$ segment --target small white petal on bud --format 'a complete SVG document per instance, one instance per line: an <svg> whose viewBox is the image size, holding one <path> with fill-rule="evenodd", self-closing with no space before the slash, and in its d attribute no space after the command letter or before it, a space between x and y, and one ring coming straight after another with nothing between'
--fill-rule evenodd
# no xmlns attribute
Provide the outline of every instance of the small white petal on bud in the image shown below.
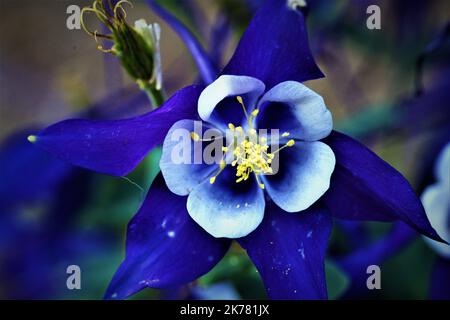
<svg viewBox="0 0 450 320"><path fill-rule="evenodd" d="M155 23L151 24L147 24L144 19L140 19L135 22L134 27L144 38L154 50L154 54L153 58L154 62L153 76L155 80L155 86L158 91L162 88L162 65L161 60L160 47L161 29L159 24Z"/></svg>

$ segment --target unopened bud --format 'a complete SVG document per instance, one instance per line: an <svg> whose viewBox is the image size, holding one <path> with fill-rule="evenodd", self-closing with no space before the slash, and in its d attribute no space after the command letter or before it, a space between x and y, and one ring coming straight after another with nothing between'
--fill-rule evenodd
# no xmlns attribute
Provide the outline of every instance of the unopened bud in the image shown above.
<svg viewBox="0 0 450 320"><path fill-rule="evenodd" d="M126 21L126 12L122 5L127 4L132 5L129 1L123 0L117 2L114 7L110 7L107 1L95 0L91 7L87 7L82 9L81 23L85 31L94 37L96 41L101 38L111 41L112 45L109 49L105 49L102 45L98 45L98 49L106 53L110 53L116 55L127 72L139 85L143 89L147 90L149 87L160 91L162 84L160 49L159 43L161 30L158 24L147 24L143 19L136 21L134 26L130 26ZM101 34L96 31L92 32L86 26L83 17L86 12L94 13L103 25L104 25L112 32L109 34Z"/></svg>

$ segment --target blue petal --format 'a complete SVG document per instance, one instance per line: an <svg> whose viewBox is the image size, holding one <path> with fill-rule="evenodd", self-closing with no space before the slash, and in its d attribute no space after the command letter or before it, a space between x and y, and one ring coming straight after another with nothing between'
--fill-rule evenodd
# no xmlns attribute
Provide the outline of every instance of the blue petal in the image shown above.
<svg viewBox="0 0 450 320"><path fill-rule="evenodd" d="M396 170L359 142L341 133L333 131L331 135L324 140L332 149L336 157L336 167L333 174L329 191L324 195L324 200L334 216L341 218L355 220L376 220L383 221L402 220L421 233L435 240L442 241L430 224L427 218L422 204L406 179Z"/></svg>
<svg viewBox="0 0 450 320"><path fill-rule="evenodd" d="M37 137L35 145L72 164L110 175L121 176L125 175L132 171L153 147L162 142L167 132L176 121L183 119L196 117L196 104L202 88L197 86L190 86L179 91L159 108L141 116L124 120L98 121L75 119L63 121L44 129Z"/></svg>
<svg viewBox="0 0 450 320"><path fill-rule="evenodd" d="M235 183L235 168L228 166L217 178L214 184L210 184L209 179L193 189L188 198L187 207L189 213L192 218L196 222L209 233L215 237L237 238L245 236L257 228L263 219L265 203L263 190L259 188L256 182L252 179L239 183Z"/></svg>
<svg viewBox="0 0 450 320"><path fill-rule="evenodd" d="M322 73L317 66L310 51L306 27L303 14L289 7L287 0L267 0L254 17L251 23L241 40L232 59L224 70L222 74L245 75L261 79L269 89L283 81L292 80L301 82L323 77Z"/></svg>
<svg viewBox="0 0 450 320"><path fill-rule="evenodd" d="M247 113L254 109L259 98L265 90L265 85L259 80L254 78L243 76L224 75L219 77L218 79L204 89L200 96L198 103L198 111L199 115L203 120L213 124L224 131L228 128L228 123L232 123L237 126L240 125L245 125L245 114L242 107L239 103L236 98L239 94L242 97Z"/></svg>
<svg viewBox="0 0 450 320"><path fill-rule="evenodd" d="M264 179L267 191L272 200L282 209L289 212L298 212L306 209L314 203L328 190L331 176L335 166L335 157L331 148L321 142L297 142L294 146L280 151L279 156L279 170L273 175L265 175Z"/></svg>
<svg viewBox="0 0 450 320"><path fill-rule="evenodd" d="M127 234L126 257L113 278L105 295L106 299L123 299L147 287L156 288L170 288L191 282L207 272L224 256L231 242L223 239L215 239L202 230L189 216L186 210L186 197L180 197L175 195L168 190L160 174L153 183L146 199L139 211L129 224Z"/></svg>
<svg viewBox="0 0 450 320"><path fill-rule="evenodd" d="M248 254L260 273L268 294L273 299L327 299L327 291L324 267L324 260L329 237L331 232L332 222L331 217L325 209L316 206L309 209L303 214L295 215L287 213L272 204L268 204L264 221L257 230L239 241L242 247L247 250Z"/></svg>
<svg viewBox="0 0 450 320"><path fill-rule="evenodd" d="M217 76L217 73L207 53L202 46L196 37L174 16L165 10L160 6L153 0L146 0L146 2L165 22L169 24L174 31L178 34L185 44L189 50L197 66L205 84L209 84L215 80Z"/></svg>
<svg viewBox="0 0 450 320"><path fill-rule="evenodd" d="M192 139L190 133L194 132L202 136L207 128L206 126L202 125L201 128L196 128L196 124L200 124L200 121L188 120L182 120L175 123L169 131L164 141L160 164L160 168L169 190L174 193L181 196L188 195L192 190L196 186L212 175L214 170L217 170L218 165L205 163L203 155L203 145L201 141L195 142ZM224 135L219 131L215 130L218 136Z"/></svg>
<svg viewBox="0 0 450 320"><path fill-rule="evenodd" d="M265 129L279 129L281 133L286 132L290 133L289 139L293 138L308 141L314 141L322 139L329 135L333 127L332 115L327 108L322 97L299 82L291 81L286 81L277 85L267 92L261 99L258 105L260 109L259 115L256 119L258 128Z"/></svg>

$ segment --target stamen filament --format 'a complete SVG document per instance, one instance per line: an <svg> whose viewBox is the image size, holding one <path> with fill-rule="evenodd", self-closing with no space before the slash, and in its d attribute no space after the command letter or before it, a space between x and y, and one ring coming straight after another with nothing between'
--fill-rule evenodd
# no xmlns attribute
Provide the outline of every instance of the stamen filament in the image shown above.
<svg viewBox="0 0 450 320"><path fill-rule="evenodd" d="M295 140L291 140L293 139L290 140L283 146L271 153L274 154L280 152L282 150L287 147L291 147L295 144Z"/></svg>
<svg viewBox="0 0 450 320"><path fill-rule="evenodd" d="M205 139L201 139L199 135L195 132L190 132L190 136L193 141L198 142L196 141L209 142L217 140L215 139L220 139L224 137L220 136L219 136L211 138Z"/></svg>
<svg viewBox="0 0 450 320"><path fill-rule="evenodd" d="M224 169L226 166L225 158L228 152L230 147L232 146L234 142L231 142L229 146L225 147L222 147L222 151L224 152L220 161L220 168L216 174L212 177L210 179L210 184L212 184L214 183L216 179Z"/></svg>

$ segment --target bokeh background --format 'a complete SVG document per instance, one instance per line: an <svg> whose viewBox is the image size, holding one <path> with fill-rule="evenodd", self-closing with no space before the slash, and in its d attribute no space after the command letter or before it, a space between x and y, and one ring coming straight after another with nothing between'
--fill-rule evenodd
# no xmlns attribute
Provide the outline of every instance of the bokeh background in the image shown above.
<svg viewBox="0 0 450 320"><path fill-rule="evenodd" d="M59 0L0 0L0 299L100 299L123 257L126 224L137 210L157 170L159 151L153 151L129 177L137 186L124 179L105 176L69 166L36 149L25 140L28 135L54 122L73 116L103 119L123 118L151 110L149 102L113 57L97 50L94 39L81 30L68 30L66 8L70 5L88 6L91 1ZM306 83L322 95L333 114L336 128L362 141L407 177L419 195L433 181L432 168L438 152L450 138L450 4L449 0L385 1L342 0L334 1L308 0L307 20L312 51L326 78ZM450 268L447 261L437 256L421 237L401 226L383 223L349 223L337 222L334 227L326 267L330 298L428 299L437 267ZM261 0L167 0L159 2L179 18L200 40L219 66L226 63ZM164 298L169 299L266 298L265 293L258 274L240 247L235 244L223 261L208 274L188 286L171 291L145 290L132 298L149 299ZM162 29L161 50L165 91L170 94L198 79L198 73L189 52L176 34L141 1L133 1L134 8L127 8L127 20L131 23L140 18L160 23ZM382 290L367 291L365 280L351 275L338 262L360 250L377 254L382 267ZM66 267L72 264L80 265L82 272L82 290L68 290L66 286ZM366 9L372 3L381 7L382 30L368 30ZM395 242L389 251L379 253L376 246L389 239ZM95 27L96 21L93 17L88 23Z"/></svg>

